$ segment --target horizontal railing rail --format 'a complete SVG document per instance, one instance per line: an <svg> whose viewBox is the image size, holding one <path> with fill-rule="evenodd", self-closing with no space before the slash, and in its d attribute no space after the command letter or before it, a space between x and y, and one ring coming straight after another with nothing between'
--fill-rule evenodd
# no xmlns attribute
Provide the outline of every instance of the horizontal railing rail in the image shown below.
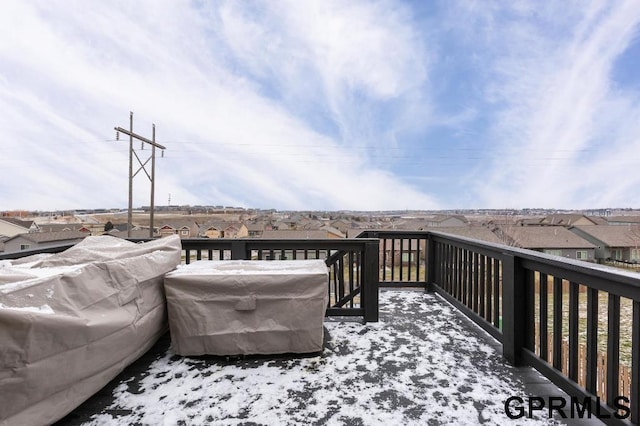
<svg viewBox="0 0 640 426"><path fill-rule="evenodd" d="M589 404L606 424L639 424L640 418L640 275L575 260L561 258L540 253L431 231L365 231L357 237L380 238L380 287L417 286L439 294L502 343L504 357L515 365L531 365L571 396Z"/></svg>

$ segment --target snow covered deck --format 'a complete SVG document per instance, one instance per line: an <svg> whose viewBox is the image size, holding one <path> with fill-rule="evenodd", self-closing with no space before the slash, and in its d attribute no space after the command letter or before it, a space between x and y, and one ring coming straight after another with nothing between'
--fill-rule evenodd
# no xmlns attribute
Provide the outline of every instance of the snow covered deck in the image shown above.
<svg viewBox="0 0 640 426"><path fill-rule="evenodd" d="M174 355L168 347L170 339L164 338L144 357L126 370L108 386L64 419L59 424L127 425L132 424L262 424L273 425L296 424L400 425L447 424L549 424L545 412L536 419L520 419L515 422L506 417L504 403L510 396L530 396L565 395L531 368L515 368L506 363L499 352L500 345L435 293L401 290L383 290L380 294L380 322L363 324L353 319L326 319L325 350L318 356L296 357L254 357L232 360L211 357L187 358Z"/></svg>

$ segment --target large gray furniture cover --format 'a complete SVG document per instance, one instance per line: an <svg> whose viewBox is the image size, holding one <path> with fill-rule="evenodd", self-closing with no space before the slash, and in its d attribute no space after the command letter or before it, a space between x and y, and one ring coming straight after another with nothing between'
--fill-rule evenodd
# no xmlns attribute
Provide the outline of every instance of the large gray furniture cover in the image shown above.
<svg viewBox="0 0 640 426"><path fill-rule="evenodd" d="M0 261L0 425L40 425L53 423L71 411L104 386L127 366L148 350L167 329L166 308L163 287L164 274L174 269L181 261L181 243L177 236L139 244L108 236L89 237L63 253L25 258L15 261Z"/></svg>
<svg viewBox="0 0 640 426"><path fill-rule="evenodd" d="M165 276L165 290L167 298L172 347L178 355L234 355L257 354L306 353L321 351L323 346L323 320L328 301L328 268L323 260L251 261L199 261L180 267Z"/></svg>

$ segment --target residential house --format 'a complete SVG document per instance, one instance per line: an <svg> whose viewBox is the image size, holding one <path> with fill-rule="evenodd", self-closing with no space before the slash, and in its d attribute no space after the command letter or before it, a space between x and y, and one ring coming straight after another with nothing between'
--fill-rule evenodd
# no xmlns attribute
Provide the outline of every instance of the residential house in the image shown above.
<svg viewBox="0 0 640 426"><path fill-rule="evenodd" d="M91 228L81 223L47 223L45 224L40 224L39 227L40 232L57 232L76 231L92 233Z"/></svg>
<svg viewBox="0 0 640 426"><path fill-rule="evenodd" d="M607 224L611 225L634 226L640 226L640 216L614 216L610 217L603 218L605 219Z"/></svg>
<svg viewBox="0 0 640 426"><path fill-rule="evenodd" d="M329 227L327 229L313 230L265 230L262 235L262 238L267 239L320 239L345 238L339 231L337 233Z"/></svg>
<svg viewBox="0 0 640 426"><path fill-rule="evenodd" d="M608 225L610 224L607 220L606 218L598 216L588 216L589 219L597 225Z"/></svg>
<svg viewBox="0 0 640 426"><path fill-rule="evenodd" d="M636 263L640 263L640 224L623 226L617 225L604 225L578 226L570 228L572 232L596 246L595 254L596 260L602 262L611 260L625 262Z"/></svg>
<svg viewBox="0 0 640 426"><path fill-rule="evenodd" d="M26 250L39 249L69 244L75 244L83 240L90 233L78 231L61 231L57 232L37 232L20 234L10 238L4 242L5 253L17 252Z"/></svg>
<svg viewBox="0 0 640 426"><path fill-rule="evenodd" d="M159 233L161 237L172 235L178 235L182 238L195 238L199 235L200 228L197 223L193 220L185 219L166 220L165 224L159 227Z"/></svg>
<svg viewBox="0 0 640 426"><path fill-rule="evenodd" d="M244 238L248 237L248 230L247 226L239 222L234 222L236 223L231 223L226 226L223 231L223 238Z"/></svg>
<svg viewBox="0 0 640 426"><path fill-rule="evenodd" d="M265 229L265 224L260 222L257 223L251 223L246 225L249 239L250 238L261 238L263 233Z"/></svg>
<svg viewBox="0 0 640 426"><path fill-rule="evenodd" d="M248 237L249 234L247 226L241 223L231 223L217 222L211 223L211 222L200 227L199 236L209 238L241 238Z"/></svg>
<svg viewBox="0 0 640 426"><path fill-rule="evenodd" d="M326 226L326 222L319 220L313 219L312 219L305 221L303 225L299 225L298 229L309 230L316 230L320 229L325 226Z"/></svg>
<svg viewBox="0 0 640 426"><path fill-rule="evenodd" d="M538 225L551 225L568 227L573 226L592 225L596 225L596 222L586 216L582 214L553 214L547 216L540 221Z"/></svg>
<svg viewBox="0 0 640 426"><path fill-rule="evenodd" d="M331 221L330 226L340 231L341 233L346 234L349 229L357 228L358 224L354 222L344 218L341 218L333 221Z"/></svg>
<svg viewBox="0 0 640 426"><path fill-rule="evenodd" d="M542 221L546 218L543 217L539 217L531 218L526 217L528 218L523 218L518 220L515 224L522 226L540 226Z"/></svg>
<svg viewBox="0 0 640 426"><path fill-rule="evenodd" d="M200 227L199 231L198 236L206 238L210 238L215 239L224 237L224 230L227 224L220 222L210 222Z"/></svg>
<svg viewBox="0 0 640 426"><path fill-rule="evenodd" d="M291 227L292 223L292 222L277 221L272 223L269 226L265 227L265 230L278 230L282 231L289 230L295 230L295 226L294 228Z"/></svg>
<svg viewBox="0 0 640 426"><path fill-rule="evenodd" d="M423 219L413 218L402 218L404 219L395 220L383 227L386 229L403 230L412 231L417 231L421 230L425 228L425 223Z"/></svg>
<svg viewBox="0 0 640 426"><path fill-rule="evenodd" d="M2 217L0 220L0 236L13 237L20 234L39 231L38 225L34 221L28 220L23 220L14 218L6 217Z"/></svg>
<svg viewBox="0 0 640 426"><path fill-rule="evenodd" d="M519 226L511 228L504 229L504 234L510 238L512 246L538 251L553 255L574 259L595 262L595 253L596 245L584 239L562 226Z"/></svg>
<svg viewBox="0 0 640 426"><path fill-rule="evenodd" d="M326 225L319 228L319 230L327 233L327 238L346 238L346 234L335 228L329 225Z"/></svg>
<svg viewBox="0 0 640 426"><path fill-rule="evenodd" d="M467 226L469 223L468 219L462 215L435 215L424 220L424 227L432 228L437 227L445 227L449 228L454 227L460 227Z"/></svg>

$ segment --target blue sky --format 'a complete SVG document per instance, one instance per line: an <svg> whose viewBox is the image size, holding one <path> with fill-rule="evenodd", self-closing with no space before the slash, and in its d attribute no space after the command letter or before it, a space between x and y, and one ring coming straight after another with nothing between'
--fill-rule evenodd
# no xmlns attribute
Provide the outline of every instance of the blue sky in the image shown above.
<svg viewBox="0 0 640 426"><path fill-rule="evenodd" d="M333 1L290 0L266 1L4 1L0 2L0 171L0 210L127 207L128 142L115 140L114 126L129 127L129 111L134 111L134 131L151 138L151 124L156 123L156 140L169 148L157 162L156 204L191 204L208 204L285 209L354 210L542 207L559 208L640 207L640 90L640 1ZM134 181L134 206L149 204L149 182L141 173ZM139 152L144 162L150 151Z"/></svg>

